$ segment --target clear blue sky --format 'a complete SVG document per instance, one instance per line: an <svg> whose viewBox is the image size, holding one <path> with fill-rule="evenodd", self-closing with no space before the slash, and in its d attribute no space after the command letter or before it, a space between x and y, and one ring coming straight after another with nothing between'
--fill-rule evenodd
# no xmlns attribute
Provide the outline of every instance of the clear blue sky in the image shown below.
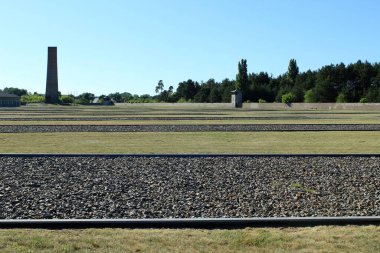
<svg viewBox="0 0 380 253"><path fill-rule="evenodd" d="M31 92L45 93L47 46L58 46L59 90L64 94L71 93L77 95L84 92L91 92L97 95L126 91L135 94L153 94L158 80L162 79L166 89L172 84L175 88L179 82L190 78L197 81L206 81L210 78L220 81L226 78L235 79L238 61L243 58L247 59L249 72L265 71L276 76L286 72L289 60L295 57L301 71L314 70L328 64L355 62L360 59L375 62L380 61L380 0L374 0L133 0L0 0L0 89L9 86L24 88Z"/></svg>

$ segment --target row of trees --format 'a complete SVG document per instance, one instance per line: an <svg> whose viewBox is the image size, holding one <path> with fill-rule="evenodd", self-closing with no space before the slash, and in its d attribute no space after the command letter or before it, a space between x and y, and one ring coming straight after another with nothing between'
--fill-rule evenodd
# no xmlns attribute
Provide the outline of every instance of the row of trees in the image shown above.
<svg viewBox="0 0 380 253"><path fill-rule="evenodd" d="M107 96L113 100L113 101L121 103L123 102L138 103L142 103L159 102L156 96L151 96L147 94L139 96L140 95L133 95L127 92L122 93L116 92L117 93L112 93ZM29 92L25 89L21 89L13 87L6 87L0 91L10 94L14 94L20 96L21 103L45 103L45 94L39 94L35 92L33 93ZM65 104L88 104L94 102L95 98L96 98L94 94L89 92L85 92L77 96L71 95L61 95L59 92L59 102ZM102 95L98 97L98 103L102 103L107 95Z"/></svg>
<svg viewBox="0 0 380 253"><path fill-rule="evenodd" d="M226 79L221 82L217 82L213 79L200 83L189 80L179 83L176 92L170 90L163 90L163 83L161 79L156 87L156 93L159 93L156 97L159 101L170 102L193 101L192 102L230 102L230 92L235 89L241 90L243 94L243 101L260 102L343 102L380 102L380 67L379 63L372 63L359 61L353 64L346 65L342 63L335 65L327 65L316 71L309 70L305 72L300 72L295 59L291 59L289 63L288 70L285 74L274 77L266 72L254 73L248 73L247 66L247 61L243 59L238 63L238 73L235 80L230 80Z"/></svg>
<svg viewBox="0 0 380 253"><path fill-rule="evenodd" d="M107 96L113 101L121 103L125 102L134 103L143 103L160 102L153 96L147 95L149 94L138 96L140 95L133 95L127 92L121 93L112 93ZM96 97L93 93L86 92L77 96L71 95L59 95L59 103L66 104L89 104L94 102ZM45 103L45 94L30 93L25 90L25 94L21 95L21 99L20 99L23 104L30 103ZM5 92L11 94L15 94L20 96L20 94L11 92L18 88L6 88L2 90ZM102 103L105 101L106 95L102 95L98 97L97 103Z"/></svg>
<svg viewBox="0 0 380 253"><path fill-rule="evenodd" d="M2 92L9 94L13 94L21 97L21 96L29 94L27 93L29 92L25 89L21 89L13 87L5 87L4 89L0 90L0 91L4 91Z"/></svg>
<svg viewBox="0 0 380 253"><path fill-rule="evenodd" d="M286 103L299 102L380 102L380 64L359 61L348 65L342 63L334 65L327 65L315 71L300 72L295 59L290 60L287 72L274 78L266 72L248 73L247 61L243 58L238 64L238 72L235 80L224 79L221 83L211 79L205 82L198 82L190 79L179 83L176 89L172 86L166 89L162 80L159 81L155 88L156 95L152 96L148 94L140 95L133 95L127 92L120 93L116 92L107 96L116 102L142 103L155 102L183 102L216 103L221 102L226 103L230 102L231 90L242 90L244 102L282 102ZM44 102L44 96L35 93L31 94L27 90L10 87L2 89L4 92L19 95L23 102ZM62 103L75 103L82 104L91 103L95 98L94 94L87 92L75 97L71 95L61 97ZM101 103L105 95L98 97Z"/></svg>
<svg viewBox="0 0 380 253"><path fill-rule="evenodd" d="M287 72L281 75L274 77L266 72L252 73L248 73L247 61L243 58L238 64L238 72L235 80L224 79L221 83L211 79L205 82L198 82L190 79L179 83L176 90L171 86L166 90L162 80L159 81L155 88L156 96L144 95L140 96L131 94L126 92L108 94L111 98L118 102L182 102L217 103L219 102L226 103L230 102L232 90L241 90L243 94L243 100L247 102L281 102L285 103L298 102L336 102L340 103L347 102L380 102L380 64L358 61L352 64L346 65L342 63L334 65L327 65L315 71L300 72L296 59L290 59Z"/></svg>

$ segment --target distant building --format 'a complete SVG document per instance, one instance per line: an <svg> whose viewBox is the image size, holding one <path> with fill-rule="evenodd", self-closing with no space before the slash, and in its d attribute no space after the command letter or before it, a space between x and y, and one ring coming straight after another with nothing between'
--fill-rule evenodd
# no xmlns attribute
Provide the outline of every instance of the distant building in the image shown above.
<svg viewBox="0 0 380 253"><path fill-rule="evenodd" d="M239 90L234 90L232 91L231 92L231 103L233 107L237 108L241 108L242 106L243 101L242 98L242 92Z"/></svg>
<svg viewBox="0 0 380 253"><path fill-rule="evenodd" d="M105 105L114 105L115 103L112 99L107 96L106 95L103 99L104 102L102 103Z"/></svg>
<svg viewBox="0 0 380 253"><path fill-rule="evenodd" d="M105 96L101 101L100 97L95 97L95 98L92 102L92 104L101 105L114 105L115 103L116 102L112 100L112 99L107 96Z"/></svg>
<svg viewBox="0 0 380 253"><path fill-rule="evenodd" d="M8 94L0 91L0 107L19 107L20 105L20 97L16 95L12 94Z"/></svg>

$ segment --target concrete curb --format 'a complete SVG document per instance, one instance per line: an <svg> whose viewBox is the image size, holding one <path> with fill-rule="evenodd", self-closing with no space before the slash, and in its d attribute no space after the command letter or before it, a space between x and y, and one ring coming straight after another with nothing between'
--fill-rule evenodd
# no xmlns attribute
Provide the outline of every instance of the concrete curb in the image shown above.
<svg viewBox="0 0 380 253"><path fill-rule="evenodd" d="M364 216L362 217L291 217L269 218L205 218L183 219L54 219L50 220L46 219L42 220L38 219L34 220L0 220L0 228L23 228L42 229L95 228L179 228L183 229L187 228L204 229L233 229L251 227L301 227L324 226L329 226L336 225L340 226L349 225L380 225L380 216Z"/></svg>

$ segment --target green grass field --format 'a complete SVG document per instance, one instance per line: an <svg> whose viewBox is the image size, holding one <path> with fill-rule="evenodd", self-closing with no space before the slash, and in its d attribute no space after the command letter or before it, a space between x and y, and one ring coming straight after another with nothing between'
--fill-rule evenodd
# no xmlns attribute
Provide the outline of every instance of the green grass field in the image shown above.
<svg viewBox="0 0 380 253"><path fill-rule="evenodd" d="M284 153L294 154L305 153L380 153L380 132L368 132L364 131L356 132L341 132L333 131L331 132L171 132L161 132L111 133L105 132L75 133L71 132L61 133L0 133L0 140L2 144L1 153L115 153L138 154L166 153L170 154L185 153L197 154L202 153L260 154L273 153L279 154Z"/></svg>
<svg viewBox="0 0 380 253"><path fill-rule="evenodd" d="M374 111L325 110L291 110L261 111L249 109L217 108L201 107L197 105L191 106L161 106L157 107L150 105L129 105L109 107L89 106L56 106L36 105L5 110L0 111L0 119L6 119L6 121L2 120L0 124L4 125L21 124L82 124L97 124L101 125L112 124L380 124L380 112ZM117 118L124 117L138 117L143 119L141 120L84 121L25 121L12 121L13 118L41 118L47 119L52 118L73 118L78 117L97 118L112 117ZM197 117L206 118L203 120L159 120L155 121L149 120L142 120L147 117ZM250 119L225 120L226 117L255 117ZM219 120L207 120L206 117L217 117Z"/></svg>
<svg viewBox="0 0 380 253"><path fill-rule="evenodd" d="M153 229L137 230L121 229L97 229L75 230L0 230L0 252L12 252L132 252L252 252L355 252L380 252L380 227L372 226L359 227L355 226L339 227L324 227L302 228L286 228L282 229L270 228L263 228L232 230L171 230L167 229L159 230Z"/></svg>
<svg viewBox="0 0 380 253"><path fill-rule="evenodd" d="M354 226L340 227L332 226L308 228L257 228L234 230L148 230L107 229L65 230L40 230L12 229L0 230L0 252L348 252L380 252L380 226ZM166 153L170 154L183 153L227 153L244 154L287 153L291 154L306 153L314 154L333 153L366 153L379 154L380 146L380 132L360 132L220 132L138 133L0 133L1 153L126 153L130 154L143 153ZM78 106L72 107L36 105L32 106L0 111L0 118L7 118L7 121L0 121L2 125L37 124L97 124L101 125L114 124L297 124L380 124L380 112L372 111L263 111L189 107L176 107L166 106L154 107L147 105L104 107L92 107ZM43 118L68 117L137 117L221 117L219 120L210 120L152 121L148 120L76 121L12 121L12 118L25 117ZM246 120L227 120L222 117L263 117L262 119Z"/></svg>
<svg viewBox="0 0 380 253"><path fill-rule="evenodd" d="M228 120L221 118L222 119L210 120L206 119L198 120L200 119L188 120L118 120L89 120L85 121L73 120L63 120L65 121L49 120L40 121L34 120L26 121L4 120L0 121L0 125L203 125L224 124L228 125L235 124L380 124L380 120L368 118L351 118L333 119L325 118L315 119L316 118L307 119L238 119Z"/></svg>

